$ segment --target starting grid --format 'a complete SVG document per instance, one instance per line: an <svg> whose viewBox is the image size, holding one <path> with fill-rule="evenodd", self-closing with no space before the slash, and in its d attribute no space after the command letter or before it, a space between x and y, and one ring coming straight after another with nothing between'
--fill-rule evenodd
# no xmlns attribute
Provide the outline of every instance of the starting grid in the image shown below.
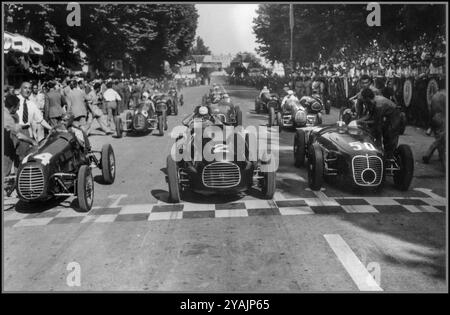
<svg viewBox="0 0 450 315"><path fill-rule="evenodd" d="M306 198L286 199L276 194L273 200L243 200L234 202L217 204L202 204L185 202L177 204L169 204L161 202L153 204L118 205L118 201L107 207L93 207L91 211L84 213L79 212L69 207L58 207L45 211L33 213L20 213L13 209L4 211L3 219L5 228L18 227L41 226L57 224L109 223L116 222L152 221L190 219L205 219L262 216L319 215L360 214L396 214L419 213L436 213L445 214L447 199L430 193L429 197L329 197L320 191L317 198ZM8 205L4 204L7 210Z"/></svg>

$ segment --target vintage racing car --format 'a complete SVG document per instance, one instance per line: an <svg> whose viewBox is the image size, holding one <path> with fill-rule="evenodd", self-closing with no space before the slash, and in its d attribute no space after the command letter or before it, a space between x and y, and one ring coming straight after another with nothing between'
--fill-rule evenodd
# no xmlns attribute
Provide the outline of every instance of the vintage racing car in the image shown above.
<svg viewBox="0 0 450 315"><path fill-rule="evenodd" d="M322 116L321 112L323 108L323 106L319 101L308 96L304 96L298 101L292 101L289 103L282 106L281 112L277 112L275 116L273 112L269 112L269 126L280 126L280 131L284 128L298 128L308 126L314 126L322 124Z"/></svg>
<svg viewBox="0 0 450 315"><path fill-rule="evenodd" d="M255 100L255 111L257 114L264 113L268 113L272 107L274 108L274 112L275 112L279 111L281 102L279 97L278 94L274 93L266 93L261 96L261 97L257 96Z"/></svg>
<svg viewBox="0 0 450 315"><path fill-rule="evenodd" d="M200 160L188 159L176 160L171 153L167 158L167 178L169 189L170 202L178 203L186 191L192 191L203 194L235 194L256 189L263 198L271 199L275 191L275 180L276 172L264 167L263 164L271 163L271 158L268 154L264 162L259 159L250 162L249 144L250 138L247 133L244 137L239 133L235 133L235 144L239 141L244 141L244 153L234 149L233 157L228 158L221 154L219 158L208 160L202 155ZM220 128L224 126L219 119L212 114L209 107L201 105L196 107L195 112L182 121L186 128L184 135L178 136L174 151L182 155L184 151L190 152L189 156L194 157L196 148L194 138L194 124L198 123L203 131L208 126L216 126ZM203 138L201 147L196 152L203 152L206 145L210 146L213 154L228 151L229 144L225 141L209 143L211 138Z"/></svg>
<svg viewBox="0 0 450 315"><path fill-rule="evenodd" d="M209 106L212 112L212 114L219 118L224 124L236 126L242 126L242 112L239 107L232 104L232 103L219 102L217 103L211 103Z"/></svg>
<svg viewBox="0 0 450 315"><path fill-rule="evenodd" d="M157 98L155 106L155 112L153 113L144 103L140 103L138 107L133 110L126 110L122 115L122 117L118 116L115 119L116 133L119 138L125 136L129 133L141 134L147 132L147 131L158 130L161 137L164 133L164 130L167 130L167 117L166 113L167 109L167 105L164 99L158 100Z"/></svg>
<svg viewBox="0 0 450 315"><path fill-rule="evenodd" d="M79 209L84 212L91 210L94 199L94 181L91 169L96 167L102 170L103 182L110 185L114 182L116 174L116 165L114 151L110 144L103 145L101 151L87 150L79 143L75 135L71 132L53 131L40 142L39 146L22 160L17 171L15 186L19 199L26 202L36 202L45 201L55 197L77 196Z"/></svg>
<svg viewBox="0 0 450 315"><path fill-rule="evenodd" d="M173 104L174 104L174 108L176 108L177 112L175 115L177 115L178 111L178 106L182 106L184 105L184 101L183 94L179 95L176 87L172 86L169 90L167 94L171 99Z"/></svg>
<svg viewBox="0 0 450 315"><path fill-rule="evenodd" d="M369 187L376 188L382 188L386 175L392 176L395 186L401 190L407 190L412 180L414 171L414 161L411 149L408 145L402 144L398 146L392 159L386 159L383 150L376 146L374 137L363 126L358 126L353 122L347 125L342 121L338 121L337 124L320 127L307 127L297 129L294 139L294 146L293 146L295 166L302 167L307 157L308 177L309 187L313 190L319 190L323 183L323 179L334 179L334 181L352 189Z"/></svg>

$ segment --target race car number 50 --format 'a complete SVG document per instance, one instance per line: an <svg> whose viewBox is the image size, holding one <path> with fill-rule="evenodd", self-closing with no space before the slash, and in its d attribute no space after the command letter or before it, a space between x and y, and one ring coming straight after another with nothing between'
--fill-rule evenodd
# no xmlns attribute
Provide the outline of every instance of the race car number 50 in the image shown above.
<svg viewBox="0 0 450 315"><path fill-rule="evenodd" d="M224 310L241 310L248 311L252 309L262 310L266 310L269 309L270 305L269 304L269 300L255 300L251 299L249 300L225 300Z"/></svg>
<svg viewBox="0 0 450 315"><path fill-rule="evenodd" d="M365 143L356 142L352 142L348 144L356 151L364 150L363 149L363 147L368 150L371 151L376 151L376 149L373 145L372 143L364 142Z"/></svg>

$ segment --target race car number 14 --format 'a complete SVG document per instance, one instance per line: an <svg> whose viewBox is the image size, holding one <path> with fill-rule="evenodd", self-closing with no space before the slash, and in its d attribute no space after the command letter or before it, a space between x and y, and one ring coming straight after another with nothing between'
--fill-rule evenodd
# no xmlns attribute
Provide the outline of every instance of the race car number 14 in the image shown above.
<svg viewBox="0 0 450 315"><path fill-rule="evenodd" d="M359 151L365 149L369 150L370 151L376 151L376 149L373 145L372 143L364 142L363 143L359 142L352 142L348 144L356 151Z"/></svg>

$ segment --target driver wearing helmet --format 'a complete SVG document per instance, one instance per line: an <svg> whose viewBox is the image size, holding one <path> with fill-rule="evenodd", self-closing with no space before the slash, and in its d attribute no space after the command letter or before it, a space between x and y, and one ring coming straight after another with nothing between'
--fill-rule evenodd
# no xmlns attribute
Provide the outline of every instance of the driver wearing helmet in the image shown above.
<svg viewBox="0 0 450 315"><path fill-rule="evenodd" d="M293 108L294 104L299 102L298 98L295 96L293 91L292 90L288 90L287 93L288 93L283 99L281 105L282 108L289 107Z"/></svg>
<svg viewBox="0 0 450 315"><path fill-rule="evenodd" d="M150 98L150 97L149 93L145 92L142 95L142 102L139 104L142 106L142 110L149 113L152 117L155 112L155 108L154 104Z"/></svg>
<svg viewBox="0 0 450 315"><path fill-rule="evenodd" d="M270 90L266 87L268 86L264 86L262 90L260 92L259 97L261 98L266 94L270 94Z"/></svg>

